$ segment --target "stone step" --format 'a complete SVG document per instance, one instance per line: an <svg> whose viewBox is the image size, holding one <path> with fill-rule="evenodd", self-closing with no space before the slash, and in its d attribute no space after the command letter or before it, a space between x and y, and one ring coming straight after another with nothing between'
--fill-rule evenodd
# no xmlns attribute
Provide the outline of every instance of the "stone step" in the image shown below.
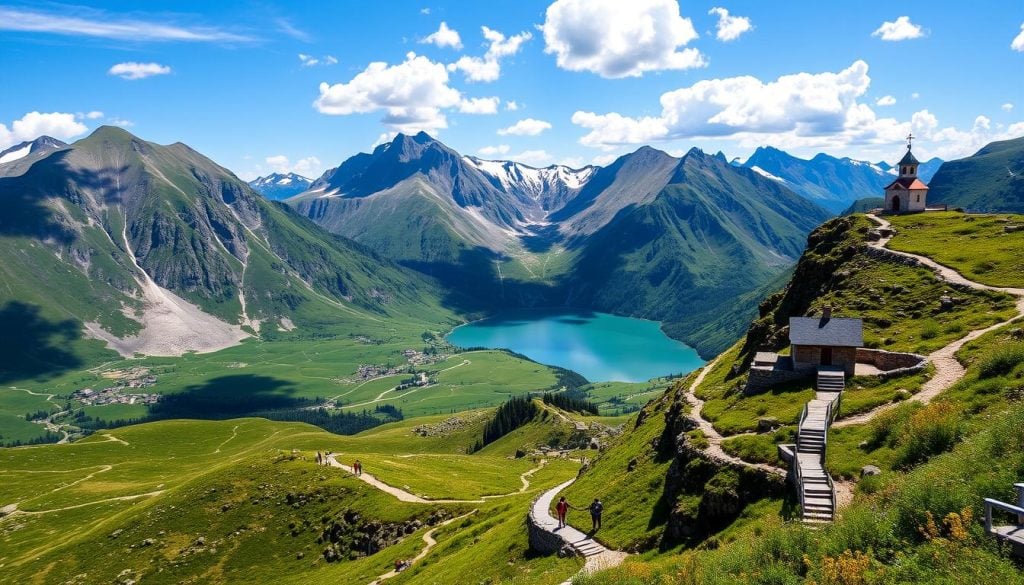
<svg viewBox="0 0 1024 585"><path fill-rule="evenodd" d="M833 504L831 499L826 497L822 498L816 497L804 497L804 506L822 506L832 508Z"/></svg>

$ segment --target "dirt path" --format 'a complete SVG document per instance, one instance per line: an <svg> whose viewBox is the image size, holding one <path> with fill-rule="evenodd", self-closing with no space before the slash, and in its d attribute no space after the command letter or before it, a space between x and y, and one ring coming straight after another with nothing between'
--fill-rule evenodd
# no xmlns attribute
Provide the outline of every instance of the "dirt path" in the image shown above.
<svg viewBox="0 0 1024 585"><path fill-rule="evenodd" d="M786 476L787 472L785 469L762 463L751 463L725 452L721 445L724 438L714 427L711 422L702 417L704 402L696 396L695 392L707 375L715 366L721 358L721 355L704 366L686 392L686 396L692 406L690 416L698 423L698 427L703 433L709 443L708 447L704 449L704 453L711 459L759 469L771 474Z"/></svg>
<svg viewBox="0 0 1024 585"><path fill-rule="evenodd" d="M914 259L933 270L938 278L947 282L980 290L986 290L1006 293L1018 297L1017 307L1018 315L1010 319L982 329L972 331L963 337L928 355L926 360L935 366L935 375L922 388L922 389L907 400L927 404L942 392L951 387L965 375L966 371L954 355L967 343L989 332L1004 326L1024 313L1024 289L991 286L969 280L951 268L940 264L924 256L892 250L886 247L892 236L869 243L873 247L886 250L890 253ZM865 423L882 413L898 407L901 402L883 405L863 413L836 421L832 426L839 428ZM880 228L891 228L890 222L872 214L868 214L869 218L879 224Z"/></svg>
<svg viewBox="0 0 1024 585"><path fill-rule="evenodd" d="M441 528L474 514L478 511L474 509L470 512L447 520L436 526L425 533L422 538L426 545L414 558L409 561L409 566L402 570L407 570L413 565L427 556L431 550L438 543L434 538L435 532ZM376 585L399 574L399 571L393 570L380 576L369 584Z"/></svg>
<svg viewBox="0 0 1024 585"><path fill-rule="evenodd" d="M52 509L27 511L18 509L10 513L7 517L13 517L19 515L39 515L76 509L94 505L118 501L124 501L160 495L166 490L161 489L146 493L122 496L114 497Z"/></svg>
<svg viewBox="0 0 1024 585"><path fill-rule="evenodd" d="M521 474L520 478L522 485L519 490L503 494L483 496L478 499L469 500L463 499L431 499L418 496L400 488L392 486L381 481L371 474L365 472L355 477L380 490L393 496L400 501L412 503L431 504L450 504L483 503L489 500L502 498L525 493L529 488L530 484L529 477L544 467L547 463L547 459L542 459L537 467L531 469ZM353 475L354 470L350 466L339 463L336 459L336 454L327 455L328 466L339 468Z"/></svg>

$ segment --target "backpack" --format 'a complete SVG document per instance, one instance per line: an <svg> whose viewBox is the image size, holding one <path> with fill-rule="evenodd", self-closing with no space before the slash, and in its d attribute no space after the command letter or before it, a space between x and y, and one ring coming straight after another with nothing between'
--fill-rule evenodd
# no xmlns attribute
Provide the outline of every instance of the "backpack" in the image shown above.
<svg viewBox="0 0 1024 585"><path fill-rule="evenodd" d="M591 513L595 515L600 515L603 511L603 504L599 502L595 502L591 504L590 509Z"/></svg>

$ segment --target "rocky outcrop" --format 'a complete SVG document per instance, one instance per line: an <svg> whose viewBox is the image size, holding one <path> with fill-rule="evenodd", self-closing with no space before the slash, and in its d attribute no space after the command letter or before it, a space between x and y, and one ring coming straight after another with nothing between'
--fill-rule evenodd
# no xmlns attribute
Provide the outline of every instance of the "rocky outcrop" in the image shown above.
<svg viewBox="0 0 1024 585"><path fill-rule="evenodd" d="M365 518L356 510L346 509L337 513L335 517L325 522L316 543L325 546L322 552L325 561L330 562L354 559L374 554L387 547L398 543L406 536L413 533L424 525L436 525L451 516L444 510L435 511L425 522L417 519L398 523L391 523ZM293 533L297 533L299 526L291 526Z"/></svg>

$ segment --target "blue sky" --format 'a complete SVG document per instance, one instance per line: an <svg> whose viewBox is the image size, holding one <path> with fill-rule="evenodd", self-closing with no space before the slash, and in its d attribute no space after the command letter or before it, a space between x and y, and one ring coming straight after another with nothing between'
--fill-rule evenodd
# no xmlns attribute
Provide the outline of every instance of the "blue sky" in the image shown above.
<svg viewBox="0 0 1024 585"><path fill-rule="evenodd" d="M100 124L121 124L137 135L159 143L185 142L247 179L276 170L296 170L312 177L399 131L427 130L460 152L491 158L514 158L534 165L604 163L645 143L678 155L693 146L743 157L760 145L773 145L807 158L817 152L874 160L900 157L902 137L913 130L919 155L952 158L968 155L989 141L1024 135L1024 2L813 2L629 0L551 0L475 3L463 2L114 2L78 4L0 2L0 149L43 132L65 139L81 138Z"/></svg>

